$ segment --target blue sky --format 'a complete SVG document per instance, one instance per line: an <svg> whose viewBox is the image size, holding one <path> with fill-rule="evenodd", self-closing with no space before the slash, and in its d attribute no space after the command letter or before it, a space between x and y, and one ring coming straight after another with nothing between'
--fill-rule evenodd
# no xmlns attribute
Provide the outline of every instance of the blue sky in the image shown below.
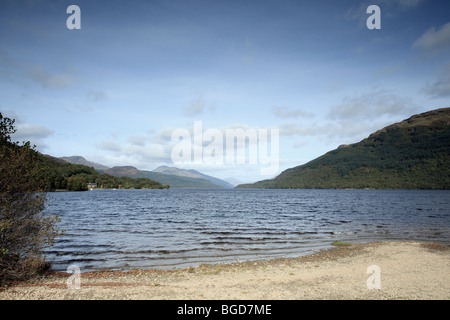
<svg viewBox="0 0 450 320"><path fill-rule="evenodd" d="M279 128L279 171L304 163L342 144L357 142L384 126L424 111L449 106L450 86L450 2L430 0L334 1L289 1L285 0L235 1L226 0L96 1L2 1L0 7L0 113L16 119L16 140L30 140L41 152L57 156L81 155L90 160L110 166L129 165L150 171L161 165L173 165L171 154L174 145L170 134L177 128L193 129L194 121L201 121L204 129L251 128ZM246 182L264 179L257 165L224 165L190 164L183 166L222 178L234 177ZM81 30L68 30L66 8L73 3L81 8ZM368 30L366 8L373 3L381 8L381 29Z"/></svg>

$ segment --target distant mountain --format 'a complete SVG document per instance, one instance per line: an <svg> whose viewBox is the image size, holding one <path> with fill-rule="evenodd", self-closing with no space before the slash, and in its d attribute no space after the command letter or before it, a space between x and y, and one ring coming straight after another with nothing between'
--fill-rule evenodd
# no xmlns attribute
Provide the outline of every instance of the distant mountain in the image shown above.
<svg viewBox="0 0 450 320"><path fill-rule="evenodd" d="M143 172L132 166L114 166L116 167L105 169L107 170L103 170L103 172L114 176L127 176L132 177L140 175Z"/></svg>
<svg viewBox="0 0 450 320"><path fill-rule="evenodd" d="M244 183L244 182L238 179L232 177L224 179L224 180L235 187L236 186Z"/></svg>
<svg viewBox="0 0 450 320"><path fill-rule="evenodd" d="M152 171L140 170L131 166L118 166L111 168L98 163L89 161L81 156L73 156L69 157L61 157L56 159L72 164L78 164L90 167L92 167L99 172L109 174L117 177L148 178L159 182L164 185L168 184L172 188L233 188L233 185L223 180L203 174L195 170L185 170L174 167L162 166Z"/></svg>
<svg viewBox="0 0 450 320"><path fill-rule="evenodd" d="M161 166L156 169L152 171L166 174L173 174L173 175L189 177L194 178L204 178L202 174L198 174L194 172L190 172L189 170L180 169L175 167Z"/></svg>
<svg viewBox="0 0 450 320"><path fill-rule="evenodd" d="M238 188L363 188L386 189L450 189L450 108L443 108L415 115L403 121L386 127L372 134L367 138L355 144L343 145L305 164L284 171L274 179L261 181L251 184L238 185Z"/></svg>
<svg viewBox="0 0 450 320"><path fill-rule="evenodd" d="M159 172L151 171L140 170L134 167L130 166L117 166L102 171L109 175L120 177L124 176L134 178L146 178L157 181L164 185L168 184L172 188L223 188L223 186L214 183L208 179L204 178L188 176L184 176L172 174L168 174Z"/></svg>
<svg viewBox="0 0 450 320"><path fill-rule="evenodd" d="M174 175L182 177L188 177L193 178L206 179L217 185L230 189L230 188L234 188L234 185L233 185L228 182L212 176L206 175L198 171L191 169L189 170L181 169L174 167L162 166L152 171L155 172Z"/></svg>
<svg viewBox="0 0 450 320"><path fill-rule="evenodd" d="M92 162L87 160L81 156L71 156L69 157L62 157L58 158L61 159L69 163L74 164L78 164L90 167L92 167L97 170L104 170L108 169L108 167L98 163Z"/></svg>

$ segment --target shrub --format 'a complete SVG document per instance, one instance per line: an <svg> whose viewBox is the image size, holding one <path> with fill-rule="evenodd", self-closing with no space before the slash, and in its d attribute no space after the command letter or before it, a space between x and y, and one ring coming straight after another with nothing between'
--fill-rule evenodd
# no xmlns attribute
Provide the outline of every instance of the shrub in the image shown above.
<svg viewBox="0 0 450 320"><path fill-rule="evenodd" d="M55 237L62 233L56 226L59 221L58 217L44 213L46 194L40 191L45 172L41 169L39 154L27 143L21 146L10 142L10 134L16 132L13 126L14 120L3 118L0 112L0 239L0 286L12 281L25 279L48 266L43 255L43 250L53 244Z"/></svg>

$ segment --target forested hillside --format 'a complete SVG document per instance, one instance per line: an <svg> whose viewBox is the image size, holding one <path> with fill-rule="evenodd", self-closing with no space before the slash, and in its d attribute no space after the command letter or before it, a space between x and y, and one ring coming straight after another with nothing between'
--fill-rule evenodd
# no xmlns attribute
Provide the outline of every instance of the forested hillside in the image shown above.
<svg viewBox="0 0 450 320"><path fill-rule="evenodd" d="M40 153L27 143L21 145L11 141L11 136L16 130L14 126L14 119L4 118L0 112L0 173L3 184L13 186L15 177L21 173L12 171L26 170L27 180L34 180L32 184L38 191L52 191L56 190L79 191L88 190L88 183L97 184L98 188L139 188L160 189L169 187L151 179L143 178L116 177L111 175L97 172L94 168L75 164L70 164L60 159L45 155ZM17 162L13 168L9 165L13 160ZM17 155L20 155L20 164L19 159Z"/></svg>

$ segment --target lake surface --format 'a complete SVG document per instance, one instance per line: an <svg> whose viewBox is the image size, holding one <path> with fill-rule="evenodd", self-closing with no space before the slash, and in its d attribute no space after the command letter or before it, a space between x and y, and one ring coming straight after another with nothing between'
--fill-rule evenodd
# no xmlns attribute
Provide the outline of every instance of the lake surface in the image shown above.
<svg viewBox="0 0 450 320"><path fill-rule="evenodd" d="M67 230L47 252L47 259L53 262L53 269L65 271L70 264L77 264L82 272L86 271L110 269L128 270L134 268L168 269L194 266L204 263L215 263L284 257L295 257L307 254L314 250L330 247L333 241L366 242L374 240L417 240L450 243L450 191L393 190L218 190L173 189L169 190L96 190L85 192L66 192L48 193L47 211L57 215L62 219L60 227Z"/></svg>

